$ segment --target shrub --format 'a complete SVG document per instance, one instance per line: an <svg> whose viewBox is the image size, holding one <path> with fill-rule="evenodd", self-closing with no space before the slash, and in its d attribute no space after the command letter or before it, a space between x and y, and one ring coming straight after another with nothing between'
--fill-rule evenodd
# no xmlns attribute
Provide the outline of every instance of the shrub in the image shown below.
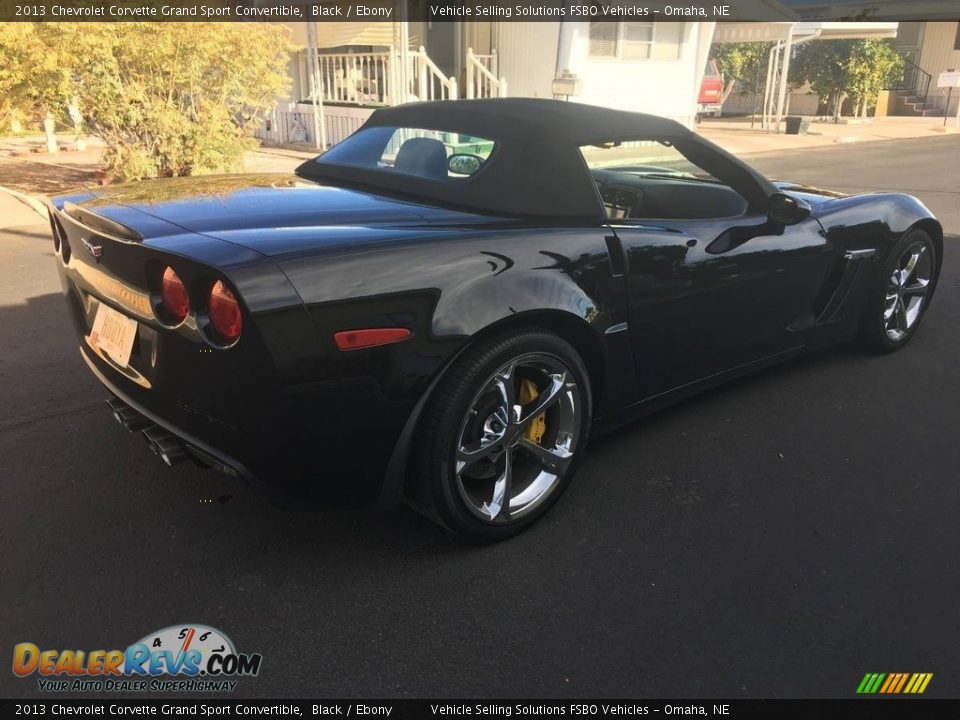
<svg viewBox="0 0 960 720"><path fill-rule="evenodd" d="M110 177L119 181L231 171L240 167L244 152L256 146L253 134L263 112L288 90L287 65L293 47L284 26L261 23L35 23L32 28L34 47L56 60L48 77L29 78L29 72L19 73L24 96L40 97L61 110L71 103L80 107L87 130L102 138L107 147L104 158Z"/></svg>

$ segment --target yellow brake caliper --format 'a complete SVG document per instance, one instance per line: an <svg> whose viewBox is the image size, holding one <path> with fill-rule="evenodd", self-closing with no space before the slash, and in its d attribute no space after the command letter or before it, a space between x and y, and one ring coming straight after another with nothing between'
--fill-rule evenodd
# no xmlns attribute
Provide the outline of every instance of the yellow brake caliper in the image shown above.
<svg viewBox="0 0 960 720"><path fill-rule="evenodd" d="M532 442L539 444L546 430L545 413L541 413L531 421L524 433L525 437ZM539 391L535 383L528 379L522 379L520 383L518 400L521 405L525 405L536 400L539 396Z"/></svg>

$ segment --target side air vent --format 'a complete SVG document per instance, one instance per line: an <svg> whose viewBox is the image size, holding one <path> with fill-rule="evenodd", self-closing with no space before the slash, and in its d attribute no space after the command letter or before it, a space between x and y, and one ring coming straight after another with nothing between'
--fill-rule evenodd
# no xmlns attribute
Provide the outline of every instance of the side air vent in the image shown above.
<svg viewBox="0 0 960 720"><path fill-rule="evenodd" d="M861 270L867 260L875 255L876 249L848 250L838 267L831 276L828 287L833 286L834 290L819 307L822 308L817 316L817 324L828 323L839 319L843 316L841 312L850 290L854 285Z"/></svg>

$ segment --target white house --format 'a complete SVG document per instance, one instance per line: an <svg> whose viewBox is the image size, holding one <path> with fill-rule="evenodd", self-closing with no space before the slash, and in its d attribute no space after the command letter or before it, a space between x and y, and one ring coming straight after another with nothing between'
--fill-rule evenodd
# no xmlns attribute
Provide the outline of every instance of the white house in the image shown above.
<svg viewBox="0 0 960 720"><path fill-rule="evenodd" d="M904 80L894 97L890 111L895 114L936 116L943 115L955 116L960 108L960 92L955 87L951 93L937 85L942 73L960 69L960 22L951 21L947 22L901 22L895 45L904 57L906 66Z"/></svg>
<svg viewBox="0 0 960 720"><path fill-rule="evenodd" d="M304 48L291 58L292 93L270 117L261 137L280 144L333 144L352 132L378 107L423 99L455 99L475 97L552 97L670 117L690 126L695 121L697 97L716 23L710 22L637 21L621 22L505 22L493 21L431 22L406 15L405 1L398 0L398 12L393 22L291 23L294 40Z"/></svg>

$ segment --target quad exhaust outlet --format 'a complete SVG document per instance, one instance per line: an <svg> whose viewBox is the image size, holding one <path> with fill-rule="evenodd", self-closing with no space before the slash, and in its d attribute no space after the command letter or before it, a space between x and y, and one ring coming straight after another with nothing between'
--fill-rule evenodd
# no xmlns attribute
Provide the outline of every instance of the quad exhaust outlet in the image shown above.
<svg viewBox="0 0 960 720"><path fill-rule="evenodd" d="M175 465L188 459L187 451L180 440L165 430L157 426L153 426L142 432L151 451L159 457L168 466Z"/></svg>
<svg viewBox="0 0 960 720"><path fill-rule="evenodd" d="M115 420L130 433L140 432L151 452L160 458L166 465L171 466L190 460L200 467L213 469L221 473L234 477L238 476L237 471L203 450L187 443L176 435L157 425L154 422L120 400L112 397L107 402Z"/></svg>
<svg viewBox="0 0 960 720"><path fill-rule="evenodd" d="M111 399L106 402L113 412L114 419L129 432L133 433L145 430L153 425L151 421L142 415L120 401L115 399Z"/></svg>

